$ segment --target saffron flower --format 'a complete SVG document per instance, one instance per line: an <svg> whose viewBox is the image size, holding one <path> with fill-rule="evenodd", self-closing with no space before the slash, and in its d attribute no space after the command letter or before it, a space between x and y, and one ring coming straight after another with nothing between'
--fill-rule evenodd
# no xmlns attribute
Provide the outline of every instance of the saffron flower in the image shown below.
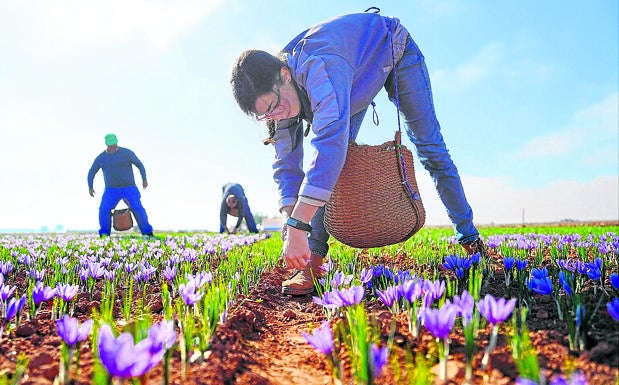
<svg viewBox="0 0 619 385"><path fill-rule="evenodd" d="M517 299L513 298L508 301L504 298L497 299L488 293L484 298L479 301L477 305L480 314L486 318L489 323L495 325L504 321L512 313Z"/></svg>
<svg viewBox="0 0 619 385"><path fill-rule="evenodd" d="M504 257L504 269L507 271L511 270L515 264L515 258L513 257Z"/></svg>
<svg viewBox="0 0 619 385"><path fill-rule="evenodd" d="M26 299L26 295L24 295L18 299L15 297L11 298L8 303L6 309L5 319L8 321L15 317L17 315L18 317L24 307Z"/></svg>
<svg viewBox="0 0 619 385"><path fill-rule="evenodd" d="M343 306L342 301L337 292L324 292L322 298L313 296L313 302L324 307L329 310L333 310L339 308Z"/></svg>
<svg viewBox="0 0 619 385"><path fill-rule="evenodd" d="M571 374L567 379L561 376L551 381L550 385L587 385L587 381L586 378L582 372L578 371Z"/></svg>
<svg viewBox="0 0 619 385"><path fill-rule="evenodd" d="M56 290L57 288L57 295L65 301L69 301L73 299L77 293L80 286L76 285L64 284L58 284Z"/></svg>
<svg viewBox="0 0 619 385"><path fill-rule="evenodd" d="M485 317L488 322L492 325L492 331L490 336L490 340L485 353L482 359L482 370L485 370L486 366L488 363L490 354L494 349L498 332L498 324L502 322L510 315L514 308L516 301L515 297L508 301L504 298L495 299L492 295L488 294L478 302L477 307L481 315Z"/></svg>
<svg viewBox="0 0 619 385"><path fill-rule="evenodd" d="M40 303L48 301L56 296L57 290L48 286L44 286L41 281L37 281L32 291L32 297L35 305L39 305Z"/></svg>
<svg viewBox="0 0 619 385"><path fill-rule="evenodd" d="M351 287L337 291L332 292L338 296L341 302L342 306L346 307L356 305L361 303L363 299L365 292L364 288L361 286L351 286Z"/></svg>
<svg viewBox="0 0 619 385"><path fill-rule="evenodd" d="M311 346L318 351L326 355L331 355L334 349L334 343L332 330L328 322L324 321L321 326L322 327L316 329L310 334L306 333L302 333L302 335Z"/></svg>
<svg viewBox="0 0 619 385"><path fill-rule="evenodd" d="M153 342L147 338L134 345L132 334L124 333L115 338L109 325L103 324L99 330L98 349L101 362L112 377L119 377L123 378L138 377L143 375L154 366L158 362L152 361L153 355L151 349Z"/></svg>
<svg viewBox="0 0 619 385"><path fill-rule="evenodd" d="M455 295L453 299L453 305L455 310L457 314L461 315L464 321L464 325L467 325L471 320L473 315L474 309L474 299L472 295L466 290L464 290L461 295Z"/></svg>
<svg viewBox="0 0 619 385"><path fill-rule="evenodd" d="M342 369L338 361L338 354L335 354L335 347L332 329L327 321L323 321L321 327L313 330L312 334L304 333L301 334L312 347L329 358L329 362L333 376L342 380L340 377L342 373Z"/></svg>
<svg viewBox="0 0 619 385"><path fill-rule="evenodd" d="M397 312L398 307L398 303L401 296L400 286L390 286L383 290L378 290L376 293L379 298L383 303L385 305L393 311L393 312Z"/></svg>
<svg viewBox="0 0 619 385"><path fill-rule="evenodd" d="M409 303L413 303L421 297L422 293L422 289L423 281L421 280L408 279L401 284L401 289L402 295Z"/></svg>
<svg viewBox="0 0 619 385"><path fill-rule="evenodd" d="M448 337L452 329L455 322L456 310L451 303L447 302L440 308L436 309L427 308L423 311L422 316L423 324L433 336L439 339L444 339Z"/></svg>
<svg viewBox="0 0 619 385"><path fill-rule="evenodd" d="M541 295L550 295L553 291L553 286L550 277L547 276L538 278L534 277L529 280L527 285L529 290Z"/></svg>
<svg viewBox="0 0 619 385"><path fill-rule="evenodd" d="M615 290L619 290L619 273L614 273L610 275L610 281L612 286Z"/></svg>
<svg viewBox="0 0 619 385"><path fill-rule="evenodd" d="M56 320L56 326L58 334L69 347L74 347L78 343L84 341L90 334L93 324L93 319L89 319L85 321L80 325L77 318L73 318L66 314L64 314L62 318Z"/></svg>
<svg viewBox="0 0 619 385"><path fill-rule="evenodd" d="M558 275L558 279L562 286L566 294L570 297L572 296L573 292L572 288L570 284L570 281L572 277L567 276L565 272L561 270Z"/></svg>
<svg viewBox="0 0 619 385"><path fill-rule="evenodd" d="M436 339L439 352L440 367L439 378L442 381L446 380L447 374L447 360L449 353L449 339L448 337L453 327L455 321L456 311L452 304L447 301L440 309L432 309L428 308L424 310L422 314L423 324Z"/></svg>
<svg viewBox="0 0 619 385"><path fill-rule="evenodd" d="M371 345L370 354L371 357L370 362L370 369L373 376L375 378L379 377L386 362L388 357L388 352L387 347L378 348L373 342Z"/></svg>
<svg viewBox="0 0 619 385"><path fill-rule="evenodd" d="M162 275L168 282L172 282L176 276L177 272L176 266L172 265L169 265L165 267L166 268L162 271Z"/></svg>
<svg viewBox="0 0 619 385"><path fill-rule="evenodd" d="M196 282L192 280L185 284L180 284L178 289L179 293L186 305L193 305L201 299L203 295L203 291L197 291Z"/></svg>
<svg viewBox="0 0 619 385"><path fill-rule="evenodd" d="M362 284L365 285L371 282L372 278L373 278L373 274L372 270L367 268L363 268L361 271L360 275L360 279Z"/></svg>
<svg viewBox="0 0 619 385"><path fill-rule="evenodd" d="M10 285L0 285L0 300L4 302L6 302L8 298L12 296L16 289L16 286Z"/></svg>
<svg viewBox="0 0 619 385"><path fill-rule="evenodd" d="M538 382L528 378L522 377L518 377L516 380L515 384L518 385L539 385Z"/></svg>
<svg viewBox="0 0 619 385"><path fill-rule="evenodd" d="M338 288L347 285L352 281L353 277L352 275L346 275L345 273L341 272L335 272L331 281L331 287L334 288Z"/></svg>
<svg viewBox="0 0 619 385"><path fill-rule="evenodd" d="M174 346L177 334L174 327L174 320L163 320L161 323L152 325L148 331L148 339L152 342L151 351L153 354L153 359L157 361L161 360L166 351Z"/></svg>
<svg viewBox="0 0 619 385"><path fill-rule="evenodd" d="M528 261L525 259L516 259L515 261L516 267L518 271L522 271L525 270L528 264Z"/></svg>
<svg viewBox="0 0 619 385"><path fill-rule="evenodd" d="M607 310L610 315L616 320L619 321L619 298L615 297L612 301L607 303Z"/></svg>

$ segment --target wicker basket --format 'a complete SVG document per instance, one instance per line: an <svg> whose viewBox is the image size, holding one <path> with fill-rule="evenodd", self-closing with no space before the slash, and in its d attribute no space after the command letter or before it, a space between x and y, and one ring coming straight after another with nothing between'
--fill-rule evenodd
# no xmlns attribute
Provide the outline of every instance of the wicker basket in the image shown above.
<svg viewBox="0 0 619 385"><path fill-rule="evenodd" d="M395 140L374 146L351 143L348 148L346 161L330 199L325 208L325 227L328 233L344 244L358 248L379 247L404 242L421 229L425 221L425 211L418 190L414 172L413 156L410 150L400 144L400 131L396 131ZM399 154L400 150L404 160L403 168Z"/></svg>
<svg viewBox="0 0 619 385"><path fill-rule="evenodd" d="M113 210L112 218L113 220L113 228L118 231L125 231L131 229L133 226L133 220L130 208L125 208L123 209L117 209Z"/></svg>

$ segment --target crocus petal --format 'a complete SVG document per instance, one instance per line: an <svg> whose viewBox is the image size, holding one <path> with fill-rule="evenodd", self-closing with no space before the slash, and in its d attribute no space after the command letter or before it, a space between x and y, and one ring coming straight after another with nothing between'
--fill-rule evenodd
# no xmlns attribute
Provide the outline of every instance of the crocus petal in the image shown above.
<svg viewBox="0 0 619 385"><path fill-rule="evenodd" d="M607 310L610 315L616 320L619 321L619 298L614 298L611 302L607 303Z"/></svg>

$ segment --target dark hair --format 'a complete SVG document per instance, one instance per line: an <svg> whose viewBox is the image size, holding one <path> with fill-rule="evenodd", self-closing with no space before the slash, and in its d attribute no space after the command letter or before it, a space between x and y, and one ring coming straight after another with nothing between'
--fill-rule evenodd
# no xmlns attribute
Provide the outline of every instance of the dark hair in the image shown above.
<svg viewBox="0 0 619 385"><path fill-rule="evenodd" d="M248 115L253 115L256 100L260 96L267 93L272 90L278 79L281 69L285 65L278 58L264 51L258 50L248 50L241 53L233 65L230 82L235 100L243 112Z"/></svg>

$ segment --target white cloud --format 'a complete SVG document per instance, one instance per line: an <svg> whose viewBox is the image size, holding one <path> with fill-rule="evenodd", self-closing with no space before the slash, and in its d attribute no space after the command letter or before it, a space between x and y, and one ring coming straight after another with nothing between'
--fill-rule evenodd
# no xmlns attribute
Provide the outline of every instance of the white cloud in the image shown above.
<svg viewBox="0 0 619 385"><path fill-rule="evenodd" d="M524 211L524 222L529 223L552 222L568 219L585 221L606 220L617 220L619 216L619 175L599 177L587 182L578 182L560 179L541 188L520 189L512 185L509 179L502 177L493 178L479 177L472 177L464 175L462 179L466 194L474 213L474 223L479 225L500 224L522 224ZM449 225L450 223L444 208L435 191L433 183L426 171L416 173L420 190L427 214L426 225Z"/></svg>
<svg viewBox="0 0 619 385"><path fill-rule="evenodd" d="M522 146L516 153L521 156L533 156L542 157L569 154L576 150L588 150L580 159L584 162L600 161L600 152L615 155L612 159L617 160L619 137L619 94L615 93L608 96L603 100L574 113L570 121L565 128L553 133L533 138Z"/></svg>
<svg viewBox="0 0 619 385"><path fill-rule="evenodd" d="M491 42L468 60L454 69L440 69L433 72L431 76L433 87L451 91L456 90L461 91L474 85L490 77L499 70L501 61L505 54L504 45L497 42Z"/></svg>
<svg viewBox="0 0 619 385"><path fill-rule="evenodd" d="M136 36L144 38L154 46L160 48L165 48L174 40L195 26L212 11L222 4L224 0L189 0L180 2L133 0L129 1L121 0L110 0L102 2L63 0L65 1L41 2L39 12L43 24L44 36L57 44L78 45L86 45L122 41Z"/></svg>

